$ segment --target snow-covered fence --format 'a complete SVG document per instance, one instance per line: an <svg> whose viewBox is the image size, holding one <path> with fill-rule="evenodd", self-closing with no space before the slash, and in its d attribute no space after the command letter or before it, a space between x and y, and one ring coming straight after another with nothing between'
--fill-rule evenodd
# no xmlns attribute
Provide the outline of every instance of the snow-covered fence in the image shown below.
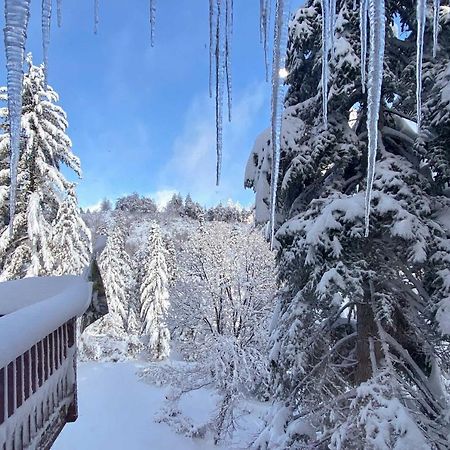
<svg viewBox="0 0 450 450"><path fill-rule="evenodd" d="M43 277L0 283L0 346L0 450L19 450L25 448L49 449L66 422L74 421L77 417L76 386L76 319L82 315L91 303L92 293L92 284L83 277L66 276L62 277Z"/></svg>

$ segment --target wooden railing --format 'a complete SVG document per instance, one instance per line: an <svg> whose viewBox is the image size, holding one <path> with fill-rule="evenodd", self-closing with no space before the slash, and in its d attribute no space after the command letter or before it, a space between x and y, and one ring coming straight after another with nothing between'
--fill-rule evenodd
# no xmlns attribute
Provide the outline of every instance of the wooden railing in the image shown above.
<svg viewBox="0 0 450 450"><path fill-rule="evenodd" d="M31 444L37 449L49 449L66 422L74 421L77 417L75 344L76 320L71 319L52 332L6 366L0 369L0 441L2 450L19 450L25 448Z"/></svg>
<svg viewBox="0 0 450 450"><path fill-rule="evenodd" d="M65 424L77 419L76 360L76 341L77 319L83 315L91 303L92 293L92 283L83 277L67 276L21 280L0 284L0 313L5 314L0 319L0 450L49 449ZM42 287L48 288L51 295L47 298L42 298ZM19 303L17 299L25 299L17 310L10 306ZM34 295L39 300L34 303L26 298Z"/></svg>

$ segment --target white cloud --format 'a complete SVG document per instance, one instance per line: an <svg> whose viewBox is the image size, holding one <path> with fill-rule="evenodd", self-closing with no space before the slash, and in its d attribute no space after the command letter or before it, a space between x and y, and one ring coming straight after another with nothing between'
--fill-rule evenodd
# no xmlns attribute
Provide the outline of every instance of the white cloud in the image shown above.
<svg viewBox="0 0 450 450"><path fill-rule="evenodd" d="M97 203L89 205L85 207L82 208L85 210L90 210L92 212L99 211L101 207L103 200L99 200Z"/></svg>
<svg viewBox="0 0 450 450"><path fill-rule="evenodd" d="M231 124L225 119L227 113L224 109L224 126L223 130L224 142L221 184L218 188L215 184L216 157L215 146L216 137L214 103L205 95L196 98L192 103L186 115L180 133L173 142L170 158L160 174L159 182L160 186L169 186L185 195L189 192L194 199L205 205L215 204L220 201L225 202L229 199L245 196L243 189L243 174L246 161L251 149L254 138L259 130L255 129L261 122L261 115L268 102L268 88L266 84L260 84L249 88L243 93L235 95L236 100L233 106L233 115Z"/></svg>
<svg viewBox="0 0 450 450"><path fill-rule="evenodd" d="M149 194L149 197L153 198L157 205L159 210L161 210L165 208L168 202L169 202L173 195L177 193L178 192L172 189L163 189Z"/></svg>

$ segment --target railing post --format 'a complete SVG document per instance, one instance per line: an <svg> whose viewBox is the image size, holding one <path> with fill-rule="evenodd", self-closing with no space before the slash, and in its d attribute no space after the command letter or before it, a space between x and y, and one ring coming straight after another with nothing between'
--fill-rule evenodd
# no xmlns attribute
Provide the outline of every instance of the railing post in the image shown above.
<svg viewBox="0 0 450 450"><path fill-rule="evenodd" d="M77 387L77 362L76 339L76 318L72 318L68 323L67 329L68 335L68 348L73 348L72 352L73 354L72 368L71 375L68 381L70 387L73 391L73 400L68 409L67 417L66 418L67 422L75 422L78 417Z"/></svg>
<svg viewBox="0 0 450 450"><path fill-rule="evenodd" d="M0 368L0 424L4 422L6 419L7 403L7 399L6 372L5 368Z"/></svg>

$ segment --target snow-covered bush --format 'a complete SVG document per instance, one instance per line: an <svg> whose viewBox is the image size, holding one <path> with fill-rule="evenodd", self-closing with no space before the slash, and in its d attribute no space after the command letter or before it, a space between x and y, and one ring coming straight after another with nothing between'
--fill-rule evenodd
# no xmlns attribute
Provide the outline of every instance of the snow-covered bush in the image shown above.
<svg viewBox="0 0 450 450"><path fill-rule="evenodd" d="M116 202L115 209L118 211L125 212L133 214L139 214L156 215L157 211L157 206L154 200L148 197L140 197L137 193L133 193L133 194L119 198Z"/></svg>
<svg viewBox="0 0 450 450"><path fill-rule="evenodd" d="M191 361L196 376L189 376L181 372L171 399L171 410L177 410L177 401L185 393L204 385L215 387L221 395L216 415L208 425L216 442L225 438L232 431L235 424L234 415L237 399L256 395L264 399L267 392L267 363L266 350L268 334L268 325L272 310L273 295L275 287L274 258L260 232L243 225L233 225L221 222L204 223L191 235L178 256L179 276L171 290L172 300L170 323L173 338L178 349L186 360ZM179 414L173 414L178 424L180 420Z"/></svg>
<svg viewBox="0 0 450 450"><path fill-rule="evenodd" d="M78 340L78 357L80 361L98 361L107 362L105 361L116 362L138 358L144 349L144 345L136 334L130 334L125 332L121 327L113 328L113 324L120 324L120 319L118 316L115 320L109 316L107 325L101 322L106 318L100 319L99 323L95 323L86 328Z"/></svg>

